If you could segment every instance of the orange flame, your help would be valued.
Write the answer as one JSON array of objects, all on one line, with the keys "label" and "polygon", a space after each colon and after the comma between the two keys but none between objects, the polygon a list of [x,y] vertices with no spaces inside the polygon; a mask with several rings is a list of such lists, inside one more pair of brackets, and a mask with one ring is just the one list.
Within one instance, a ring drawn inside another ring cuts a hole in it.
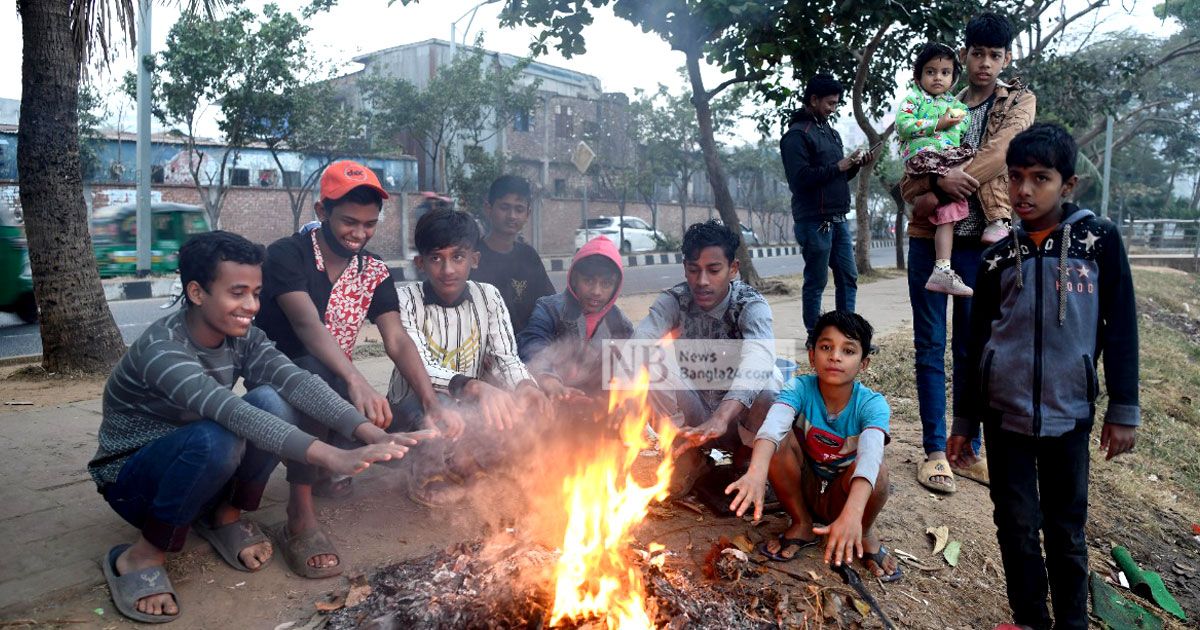
[{"label": "orange flame", "polygon": [[659,442],[664,448],[663,458],[656,471],[656,483],[647,487],[640,486],[632,476],[633,465],[641,451],[652,446],[645,432],[652,415],[648,404],[649,374],[643,369],[632,388],[612,388],[609,404],[610,413],[624,413],[620,428],[621,441],[603,444],[591,460],[580,465],[575,474],[564,481],[563,488],[569,515],[560,558],[555,571],[555,596],[551,626],[564,620],[603,619],[609,630],[650,629],[654,625],[645,610],[644,586],[640,571],[630,561],[627,551],[631,529],[645,518],[649,503],[666,498],[674,463],[668,449],[678,431],[670,421],[659,422]]}]

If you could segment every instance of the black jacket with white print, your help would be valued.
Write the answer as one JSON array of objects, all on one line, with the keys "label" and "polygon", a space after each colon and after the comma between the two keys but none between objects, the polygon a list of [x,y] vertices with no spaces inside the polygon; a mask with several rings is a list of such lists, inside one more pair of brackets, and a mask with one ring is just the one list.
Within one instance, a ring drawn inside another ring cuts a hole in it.
[{"label": "black jacket with white print", "polygon": [[1021,227],[985,252],[972,303],[969,392],[974,392],[967,415],[955,418],[951,433],[975,437],[980,421],[999,422],[1002,429],[1026,435],[1045,437],[1058,436],[1093,422],[1099,387],[1096,368],[1101,353],[1104,357],[1105,378],[1109,399],[1105,422],[1130,426],[1140,425],[1138,397],[1138,337],[1135,298],[1130,266],[1116,225],[1072,204],[1064,204],[1064,220],[1038,247]]}]

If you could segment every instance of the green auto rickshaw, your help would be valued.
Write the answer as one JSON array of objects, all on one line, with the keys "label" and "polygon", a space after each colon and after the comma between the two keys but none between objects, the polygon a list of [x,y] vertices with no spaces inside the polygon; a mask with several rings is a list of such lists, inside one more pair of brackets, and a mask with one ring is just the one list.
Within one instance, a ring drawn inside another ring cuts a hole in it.
[{"label": "green auto rickshaw", "polygon": [[0,311],[14,313],[28,324],[37,321],[37,309],[34,297],[32,278],[27,245],[21,211],[5,202],[0,201]]},{"label": "green auto rickshaw", "polygon": [[[92,236],[97,264],[101,278],[137,274],[136,225],[136,204],[106,206],[95,211],[92,226]],[[211,231],[203,207],[173,203],[153,203],[151,207],[152,236],[151,247],[151,274],[171,274],[177,272],[179,248],[191,235]]]}]

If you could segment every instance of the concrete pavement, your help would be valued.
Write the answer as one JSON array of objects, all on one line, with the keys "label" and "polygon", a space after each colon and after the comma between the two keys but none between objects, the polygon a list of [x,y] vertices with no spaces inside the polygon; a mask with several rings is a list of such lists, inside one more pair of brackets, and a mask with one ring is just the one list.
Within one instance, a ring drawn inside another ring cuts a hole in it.
[{"label": "concrete pavement", "polygon": [[[0,619],[27,615],[30,609],[46,600],[78,595],[104,582],[97,561],[115,543],[132,541],[137,532],[113,513],[97,492],[84,467],[96,449],[96,432],[100,422],[100,401],[93,400],[61,406],[0,413],[0,477],[6,481],[0,489],[0,539],[6,542],[8,561],[0,565]],[[897,330],[910,318],[905,277],[870,283],[859,288],[858,308],[880,335]],[[207,579],[215,556],[206,543],[191,535],[184,553],[170,564],[175,585],[188,581],[189,570]],[[800,298],[796,296],[771,297],[777,337],[803,339]],[[281,466],[272,478],[261,510],[253,517],[262,524],[283,521],[287,491]],[[337,538],[340,547],[362,550],[379,534],[369,523],[380,518],[363,515],[342,525]],[[385,357],[358,361],[359,367],[378,390],[385,392],[391,365]],[[622,297],[622,305],[635,320],[644,314],[653,296]],[[388,468],[373,468],[364,474],[363,484],[384,484]],[[381,563],[384,556],[359,553],[367,566]],[[832,308],[833,282],[826,292],[826,308]],[[401,536],[405,525],[392,520]],[[191,580],[192,588],[201,588],[200,580]],[[415,525],[415,517],[406,517],[403,522]],[[229,578],[243,581],[245,573]],[[407,509],[388,505],[378,509]],[[304,586],[303,579],[293,585]]]}]

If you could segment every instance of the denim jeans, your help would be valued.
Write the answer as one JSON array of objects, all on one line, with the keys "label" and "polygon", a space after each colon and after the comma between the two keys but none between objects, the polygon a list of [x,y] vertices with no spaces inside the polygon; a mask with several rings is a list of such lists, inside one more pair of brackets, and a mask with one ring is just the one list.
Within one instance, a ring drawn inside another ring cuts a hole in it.
[{"label": "denim jeans", "polygon": [[811,331],[820,315],[822,307],[822,297],[828,281],[828,270],[832,268],[835,285],[835,309],[851,312],[855,310],[858,277],[852,240],[847,221],[825,222],[820,219],[807,219],[794,222],[794,234],[804,260],[802,298],[803,319],[807,330]]},{"label": "denim jeans", "polygon": [[[104,496],[112,508],[125,520],[139,529],[148,541],[165,552],[181,551],[191,524],[226,500],[235,508],[252,512],[258,508],[265,485],[278,461],[276,455],[258,448],[214,421],[205,419],[191,422],[148,444],[136,452],[122,467],[116,481],[105,488]],[[279,396],[268,386],[260,386],[243,396],[247,403],[268,411],[269,401]]]},{"label": "denim jeans", "polygon": [[[935,259],[933,238],[909,238],[907,271],[910,301],[913,317],[916,380],[924,449],[926,454],[946,450],[946,382],[945,359],[947,323],[947,294],[926,291],[924,287],[933,270]],[[970,298],[955,297],[953,303],[952,365],[953,410],[956,415],[964,406],[963,401],[973,394],[965,387],[968,372],[978,366],[968,366],[967,356],[970,325]],[[956,238],[951,259],[952,268],[968,286],[974,287],[981,262],[983,245]],[[975,452],[979,453],[981,440],[977,437],[974,443]]]},{"label": "denim jeans", "polygon": [[[988,462],[991,495],[1008,596],[1014,623],[1029,626],[1037,630],[1049,630],[1051,626],[1046,600],[1049,589],[1054,613],[1054,628],[1085,630],[1088,626],[1088,551],[1085,535],[1087,517],[1090,423],[1058,437],[1032,437],[1000,429],[997,422],[984,421],[984,426],[990,455]],[[1043,560],[1039,531],[1044,541],[1045,555]]]}]

